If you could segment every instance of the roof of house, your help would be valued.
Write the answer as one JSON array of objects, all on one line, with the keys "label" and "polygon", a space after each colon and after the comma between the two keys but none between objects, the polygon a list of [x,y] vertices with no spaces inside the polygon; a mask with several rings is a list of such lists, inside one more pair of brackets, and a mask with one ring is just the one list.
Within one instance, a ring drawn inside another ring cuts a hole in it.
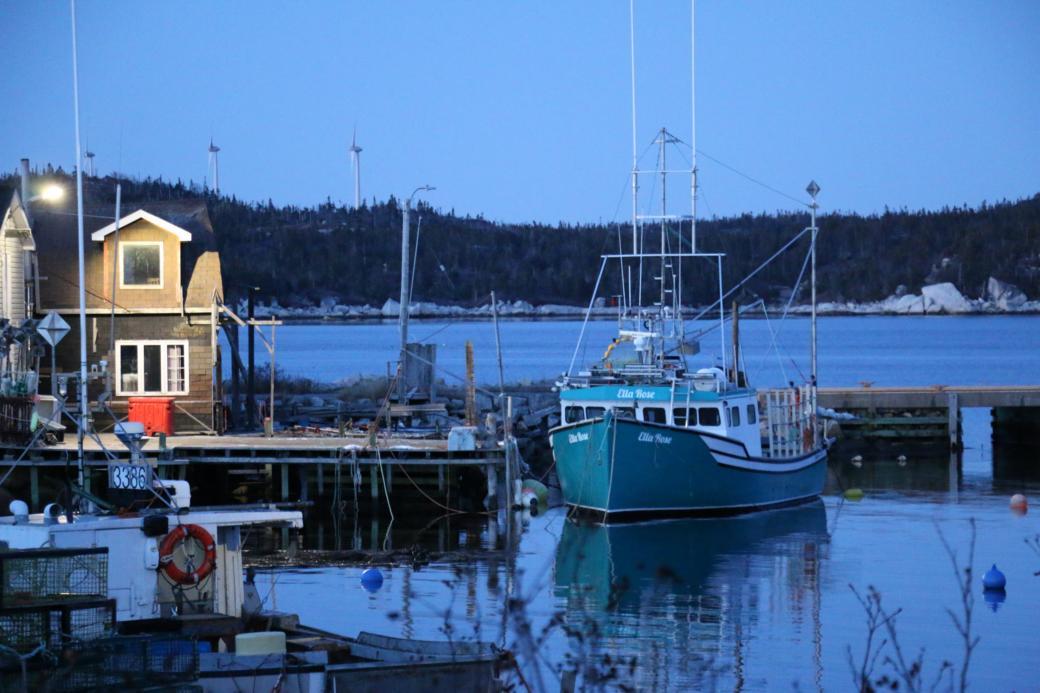
[{"label": "roof of house", "polygon": [[[209,305],[212,287],[193,286],[193,279],[200,269],[212,271],[216,262],[216,289],[220,291],[218,246],[205,201],[200,199],[123,203],[122,217],[127,225],[139,220],[150,221],[150,217],[158,217],[163,223],[157,225],[170,231],[169,225],[188,233],[176,233],[181,242],[181,280],[186,305]],[[41,283],[41,302],[45,307],[73,305],[78,292],[77,265],[77,220],[73,193],[59,208],[42,202],[32,204],[33,223],[32,232],[36,242],[40,274],[46,281]],[[114,211],[112,203],[98,204],[88,192],[84,196],[84,247],[88,307],[110,307],[106,296],[111,292],[104,287],[103,243],[92,239],[92,233],[113,224]],[[138,210],[144,210],[147,215],[137,215]]]}]

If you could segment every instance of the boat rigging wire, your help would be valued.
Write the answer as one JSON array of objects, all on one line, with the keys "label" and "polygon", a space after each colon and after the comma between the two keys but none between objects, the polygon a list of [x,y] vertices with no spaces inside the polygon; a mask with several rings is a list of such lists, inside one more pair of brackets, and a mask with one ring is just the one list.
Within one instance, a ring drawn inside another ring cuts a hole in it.
[{"label": "boat rigging wire", "polygon": [[748,282],[770,263],[789,248],[803,236],[811,230],[807,227],[793,237],[759,266],[726,292],[718,299],[688,321],[694,321],[698,320],[708,313],[715,309],[718,305]]}]

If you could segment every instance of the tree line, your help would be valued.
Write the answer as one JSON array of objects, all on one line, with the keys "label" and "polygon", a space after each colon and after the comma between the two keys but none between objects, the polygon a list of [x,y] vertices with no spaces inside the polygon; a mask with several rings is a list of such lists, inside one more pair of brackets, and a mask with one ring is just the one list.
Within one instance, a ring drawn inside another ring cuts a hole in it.
[{"label": "tree line", "polygon": [[[151,178],[122,181],[124,207],[135,202],[205,197],[220,249],[227,299],[240,298],[248,286],[259,286],[262,300],[276,299],[283,305],[313,305],[328,299],[339,303],[380,305],[399,293],[402,209],[395,198],[354,209],[327,202],[311,207],[242,201],[233,196],[219,196],[194,184]],[[1018,201],[917,211],[903,210],[867,215],[834,212],[819,216],[818,259],[818,292],[821,300],[865,302],[885,298],[902,287],[916,293],[922,285],[950,280],[968,297],[981,296],[989,276],[1015,284],[1031,298],[1040,298],[1040,194]],[[599,256],[630,249],[631,229],[625,225],[510,223],[439,210],[421,202],[412,215],[412,249],[418,242],[413,299],[466,306],[486,303],[492,289],[500,299],[579,305],[588,302],[599,271]],[[724,253],[724,283],[727,288],[743,278],[808,225],[808,214],[779,212],[702,220],[697,223],[697,245],[700,252]],[[804,264],[808,243],[807,234],[745,285],[742,298],[777,302],[787,297]],[[718,294],[714,262],[687,260],[683,264],[686,304],[707,303]],[[666,229],[667,249],[689,251],[689,226]],[[619,264],[607,264],[600,295],[618,294]],[[659,265],[650,262],[643,271],[644,296],[657,296]],[[658,252],[660,230],[645,228],[645,250]],[[97,184],[91,186],[103,197],[115,186]],[[10,175],[3,183],[18,184]]]}]

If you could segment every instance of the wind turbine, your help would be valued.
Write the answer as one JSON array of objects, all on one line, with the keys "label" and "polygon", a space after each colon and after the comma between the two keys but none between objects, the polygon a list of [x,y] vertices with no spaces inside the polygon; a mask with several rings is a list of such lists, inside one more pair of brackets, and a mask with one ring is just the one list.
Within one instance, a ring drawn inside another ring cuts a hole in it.
[{"label": "wind turbine", "polygon": [[354,209],[360,208],[361,195],[360,190],[360,166],[359,155],[363,149],[356,144],[356,125],[353,134],[351,147],[349,148],[354,174],[354,198],[355,196]]},{"label": "wind turbine", "polygon": [[212,186],[215,193],[219,195],[220,191],[219,180],[218,154],[221,148],[214,144],[212,136],[208,150],[209,156],[208,171],[212,181]]},{"label": "wind turbine", "polygon": [[95,153],[89,150],[89,143],[87,149],[84,153],[85,164],[85,172],[87,176],[92,178],[96,176],[95,161]]}]

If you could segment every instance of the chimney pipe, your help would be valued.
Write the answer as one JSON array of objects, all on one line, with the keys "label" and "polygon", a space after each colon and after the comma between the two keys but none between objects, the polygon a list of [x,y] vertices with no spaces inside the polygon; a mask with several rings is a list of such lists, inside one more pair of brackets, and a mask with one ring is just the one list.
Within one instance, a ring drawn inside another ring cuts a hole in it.
[{"label": "chimney pipe", "polygon": [[22,158],[20,161],[21,185],[21,201],[23,206],[27,206],[29,199],[29,179],[30,171],[28,158]]}]

